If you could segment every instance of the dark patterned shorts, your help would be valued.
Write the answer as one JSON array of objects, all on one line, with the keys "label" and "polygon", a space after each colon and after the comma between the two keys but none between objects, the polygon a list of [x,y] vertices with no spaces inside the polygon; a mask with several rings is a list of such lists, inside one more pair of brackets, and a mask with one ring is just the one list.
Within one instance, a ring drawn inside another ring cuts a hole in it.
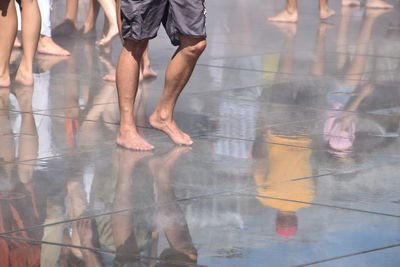
[{"label": "dark patterned shorts", "polygon": [[173,45],[179,45],[179,35],[201,38],[206,38],[206,30],[205,21],[206,13],[204,0],[121,0],[122,35],[124,40],[134,40],[138,41],[151,39],[156,37],[158,29],[162,23]]}]

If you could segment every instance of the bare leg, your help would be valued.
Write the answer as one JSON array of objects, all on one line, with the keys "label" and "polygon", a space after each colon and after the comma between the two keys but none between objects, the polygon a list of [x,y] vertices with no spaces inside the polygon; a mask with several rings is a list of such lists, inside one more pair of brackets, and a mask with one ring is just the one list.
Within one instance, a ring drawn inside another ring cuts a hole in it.
[{"label": "bare leg", "polygon": [[22,20],[22,37],[23,55],[16,76],[16,80],[24,85],[28,86],[33,85],[33,62],[34,58],[37,48],[40,35],[41,20],[39,7],[36,0],[21,0],[22,8],[21,14]]},{"label": "bare leg", "polygon": [[181,43],[175,54],[171,60],[166,70],[164,90],[158,105],[153,113],[150,117],[150,123],[153,128],[163,131],[177,144],[184,145],[191,145],[193,142],[190,137],[179,129],[173,119],[173,113],[178,97],[187,83],[193,71],[199,57],[206,47],[206,42],[204,39],[182,36],[180,38]]},{"label": "bare leg", "polygon": [[151,62],[149,56],[148,49],[148,45],[144,53],[143,54],[141,65],[141,73],[142,79],[146,79],[153,78],[157,77],[157,73],[151,68]]},{"label": "bare leg", "polygon": [[116,5],[114,0],[98,0],[104,11],[107,18],[108,24],[108,28],[107,32],[103,38],[99,40],[96,44],[99,46],[104,46],[110,43],[114,37],[115,38],[118,34],[117,15],[116,9]]},{"label": "bare leg", "polygon": [[287,0],[287,5],[285,9],[280,12],[276,15],[268,18],[269,21],[274,22],[289,22],[293,23],[298,21],[298,17],[297,0]]},{"label": "bare leg", "polygon": [[87,16],[84,24],[80,31],[82,35],[83,34],[87,34],[91,32],[91,31],[95,29],[95,26],[97,18],[99,12],[100,6],[99,2],[96,0],[90,0],[90,4]]},{"label": "bare leg", "polygon": [[65,18],[64,16],[64,21],[58,25],[52,30],[52,34],[55,35],[66,35],[64,36],[70,35],[76,31],[76,25],[78,10],[78,6],[79,0],[67,0],[66,11]]},{"label": "bare leg", "polygon": [[334,10],[329,8],[328,4],[328,0],[321,0],[319,1],[320,9],[320,18],[322,19],[326,19],[336,14]]},{"label": "bare leg", "polygon": [[138,134],[134,117],[134,106],[139,80],[140,63],[143,53],[146,48],[148,42],[146,41],[138,42],[126,40],[122,49],[116,71],[116,78],[119,101],[120,113],[120,127],[118,136],[116,140],[116,143],[128,149],[143,150],[152,150],[154,147],[142,138]]},{"label": "bare leg", "polygon": [[367,8],[371,8],[384,9],[392,9],[393,7],[393,5],[387,3],[387,2],[380,0],[367,0],[366,5]]},{"label": "bare leg", "polygon": [[11,84],[10,78],[9,67],[9,63],[14,42],[17,32],[17,17],[15,5],[14,1],[1,1],[0,4],[0,52],[0,87],[7,87]]}]

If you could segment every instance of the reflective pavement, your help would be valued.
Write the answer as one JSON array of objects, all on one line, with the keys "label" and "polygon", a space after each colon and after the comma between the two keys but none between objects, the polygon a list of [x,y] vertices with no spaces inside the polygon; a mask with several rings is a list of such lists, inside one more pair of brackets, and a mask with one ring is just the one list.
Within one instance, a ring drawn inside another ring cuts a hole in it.
[{"label": "reflective pavement", "polygon": [[[177,105],[175,118],[180,126],[192,136],[195,142],[192,148],[176,146],[165,135],[150,128],[146,120],[158,101],[162,89],[164,72],[168,59],[174,51],[163,30],[149,43],[152,66],[160,74],[157,79],[143,81],[140,86],[136,114],[141,134],[157,147],[153,153],[129,151],[118,147],[114,143],[119,117],[115,83],[102,81],[104,75],[113,73],[121,44],[117,39],[106,49],[95,48],[95,38],[61,37],[56,40],[71,51],[72,56],[67,58],[37,55],[34,88],[13,85],[0,91],[0,266],[124,266],[400,266],[400,87],[400,5],[391,11],[356,8],[341,8],[338,2],[330,3],[338,14],[324,22],[319,21],[316,1],[299,1],[300,19],[297,24],[269,23],[265,19],[283,7],[284,1],[217,0],[207,2],[208,46]],[[54,26],[62,20],[65,4],[54,0]],[[12,62],[18,62],[22,51],[14,49]],[[103,19],[99,18],[97,29],[99,38]],[[87,1],[82,1],[80,9],[87,9]]]}]

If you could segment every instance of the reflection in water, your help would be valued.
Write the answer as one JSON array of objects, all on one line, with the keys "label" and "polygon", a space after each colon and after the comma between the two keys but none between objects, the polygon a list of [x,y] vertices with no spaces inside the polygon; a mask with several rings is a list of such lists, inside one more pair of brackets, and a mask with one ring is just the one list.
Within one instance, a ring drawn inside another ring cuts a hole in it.
[{"label": "reflection in water", "polygon": [[[0,121],[1,129],[0,142],[1,146],[0,157],[3,161],[10,163],[0,165],[0,189],[1,193],[0,204],[0,232],[7,232],[37,224],[41,224],[44,218],[42,197],[37,192],[36,183],[32,180],[34,169],[33,163],[37,156],[38,146],[38,137],[34,117],[32,113],[32,103],[33,87],[19,87],[14,89],[12,96],[8,88],[0,88]],[[6,239],[0,238],[0,266],[38,266],[40,262],[40,245],[30,243],[25,241],[13,239]],[[18,136],[14,137],[13,127],[11,117],[7,110],[10,103],[11,96],[15,97],[16,103],[21,111],[20,124],[20,131]],[[14,238],[41,239],[42,233],[40,232],[17,232],[9,235]],[[26,160],[30,160],[33,164],[15,164],[16,160],[22,161]]]},{"label": "reflection in water", "polygon": [[[112,215],[80,220],[72,224],[72,235],[67,235],[73,245],[82,246],[89,249],[64,248],[60,260],[60,265],[65,266],[83,265],[90,266],[101,266],[105,265],[124,266],[130,265],[141,266],[190,266],[197,262],[197,251],[193,244],[185,217],[177,202],[176,196],[172,187],[173,181],[171,174],[172,169],[178,159],[191,149],[187,147],[174,147],[165,154],[153,156],[150,152],[139,152],[131,151],[120,148],[115,149],[114,162],[114,172],[117,176],[114,187],[112,206],[113,210],[124,210],[124,212],[113,213]],[[99,249],[106,251],[116,251],[115,256],[96,253]],[[160,241],[163,232],[168,245]],[[76,232],[76,243],[74,243],[74,232]],[[81,197],[81,203],[85,200]],[[77,186],[74,191],[78,190]]]}]

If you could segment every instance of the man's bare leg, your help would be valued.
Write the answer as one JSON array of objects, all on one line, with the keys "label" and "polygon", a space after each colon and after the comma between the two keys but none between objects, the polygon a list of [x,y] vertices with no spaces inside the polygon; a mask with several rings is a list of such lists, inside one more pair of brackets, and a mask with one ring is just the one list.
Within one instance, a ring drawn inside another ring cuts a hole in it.
[{"label": "man's bare leg", "polygon": [[178,97],[187,83],[193,71],[198,59],[206,47],[206,40],[198,38],[184,36],[180,36],[180,45],[170,62],[166,70],[164,90],[160,100],[154,112],[150,117],[150,123],[153,128],[163,131],[177,144],[182,145],[191,145],[193,142],[189,136],[180,130],[173,119],[173,113]]},{"label": "man's bare leg", "polygon": [[366,7],[369,8],[386,9],[392,9],[393,7],[394,6],[384,1],[380,0],[366,0]]},{"label": "man's bare leg", "polygon": [[326,19],[336,14],[334,10],[329,8],[328,4],[328,0],[321,0],[319,1],[320,9],[320,18],[322,19]]},{"label": "man's bare leg", "polygon": [[37,48],[40,35],[41,21],[40,12],[38,4],[36,0],[21,0],[21,4],[22,8],[21,12],[22,22],[22,37],[23,55],[16,76],[16,80],[24,85],[29,86],[33,85],[33,62]]},{"label": "man's bare leg", "polygon": [[285,9],[280,12],[276,15],[268,18],[268,21],[275,22],[287,22],[294,23],[298,21],[298,17],[297,0],[287,0],[287,5]]},{"label": "man's bare leg", "polygon": [[129,149],[142,150],[152,150],[154,147],[146,141],[138,134],[134,117],[134,106],[139,80],[140,63],[143,53],[146,48],[148,41],[144,41],[138,42],[129,40],[125,40],[117,66],[116,75],[116,81],[118,93],[120,112],[120,127],[116,143],[121,146]]},{"label": "man's bare leg", "polygon": [[11,84],[9,69],[9,63],[14,42],[17,32],[17,16],[14,1],[1,1],[0,4],[0,52],[0,87],[7,87]]}]

